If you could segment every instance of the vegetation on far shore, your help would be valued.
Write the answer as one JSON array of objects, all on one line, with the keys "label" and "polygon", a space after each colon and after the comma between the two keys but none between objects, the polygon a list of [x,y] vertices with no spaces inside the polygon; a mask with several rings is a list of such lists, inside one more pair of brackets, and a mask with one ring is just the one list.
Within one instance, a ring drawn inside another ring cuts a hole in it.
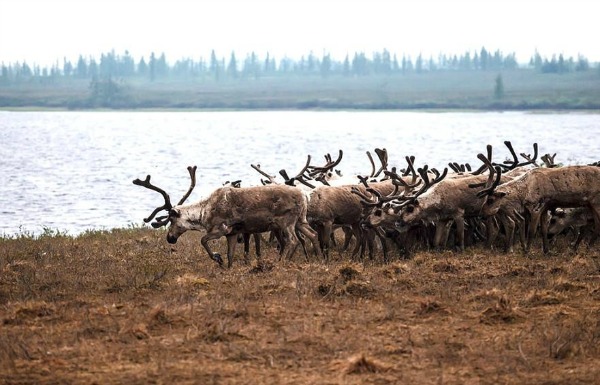
[{"label": "vegetation on far shore", "polygon": [[102,54],[100,60],[80,57],[75,65],[67,60],[48,69],[26,63],[2,64],[0,75],[0,109],[30,108],[91,109],[373,109],[445,109],[504,110],[600,110],[600,65],[589,63],[585,57],[565,58],[559,54],[546,59],[535,53],[527,65],[519,65],[514,55],[488,51],[483,47],[481,51],[427,58],[398,57],[385,50],[370,57],[361,52],[338,61],[325,53],[321,58],[311,54],[296,61],[287,58],[277,59],[270,57],[260,58],[254,53],[241,62],[232,52],[230,59],[218,58],[214,53],[209,60],[180,59],[170,66],[163,55],[151,55],[147,62],[143,57],[136,63],[129,53],[118,55],[113,52]]},{"label": "vegetation on far shore", "polygon": [[[600,249],[582,246],[578,252],[571,251],[568,238],[559,239],[550,256],[541,255],[538,244],[530,255],[506,254],[473,246],[463,253],[418,251],[408,260],[395,255],[387,265],[377,253],[375,260],[353,261],[347,253],[334,252],[330,263],[296,254],[292,261],[279,261],[275,247],[264,244],[260,262],[252,257],[247,264],[238,252],[233,269],[221,269],[201,250],[198,233],[185,234],[174,247],[165,242],[165,231],[135,228],[88,232],[74,237],[50,231],[36,238],[25,234],[0,240],[0,382],[11,383],[270,383],[368,384],[403,383],[595,383],[600,373]],[[215,247],[223,252],[226,243],[220,240]]]}]

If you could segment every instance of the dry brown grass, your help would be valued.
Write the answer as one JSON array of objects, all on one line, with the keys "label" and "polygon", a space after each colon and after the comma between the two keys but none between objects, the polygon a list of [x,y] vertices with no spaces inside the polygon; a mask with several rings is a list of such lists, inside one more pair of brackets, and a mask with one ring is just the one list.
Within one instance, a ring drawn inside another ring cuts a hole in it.
[{"label": "dry brown grass", "polygon": [[388,265],[377,260],[359,263],[338,252],[328,265],[316,260],[306,264],[298,254],[294,261],[279,262],[275,249],[266,246],[264,260],[247,265],[238,257],[232,270],[218,268],[201,250],[198,234],[186,234],[174,248],[167,244],[162,231],[137,229],[85,234],[75,238],[58,235],[0,240],[0,383],[199,383],[246,384],[269,383],[304,384],[388,384],[405,383],[432,384],[547,384],[597,383],[600,373],[600,250],[582,247],[579,253],[570,252],[566,243],[554,245],[556,252],[551,256],[496,253],[475,247],[462,254],[418,252],[409,261],[394,257]]}]

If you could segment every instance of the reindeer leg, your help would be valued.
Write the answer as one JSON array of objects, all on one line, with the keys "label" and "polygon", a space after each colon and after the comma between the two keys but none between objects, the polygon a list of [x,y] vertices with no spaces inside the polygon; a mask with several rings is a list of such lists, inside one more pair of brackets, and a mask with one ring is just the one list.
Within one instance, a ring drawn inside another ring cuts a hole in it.
[{"label": "reindeer leg", "polygon": [[[317,255],[323,257],[323,253],[321,249],[319,244],[318,233],[311,228],[308,223],[298,223],[295,228],[303,235],[310,240]],[[307,262],[308,260],[308,254],[307,256]]]},{"label": "reindeer leg", "polygon": [[493,245],[498,232],[497,229],[497,225],[496,220],[494,216],[490,216],[490,217],[485,218],[486,232],[486,248],[491,249],[493,248]]},{"label": "reindeer leg", "polygon": [[250,234],[248,233],[244,233],[240,235],[243,237],[244,249],[244,257],[246,264],[248,263],[250,246]]},{"label": "reindeer leg", "polygon": [[523,220],[518,222],[519,224],[519,238],[522,249],[525,254],[527,254],[529,250],[529,248],[526,234],[527,224],[527,220]]},{"label": "reindeer leg", "polygon": [[271,233],[277,240],[279,247],[279,260],[281,260],[285,246],[287,242],[284,235],[283,230],[279,229],[275,229]]},{"label": "reindeer leg", "polygon": [[[364,238],[365,236],[366,243],[367,249],[368,247],[369,259],[372,261],[374,257],[375,241],[375,237],[376,235],[374,229],[369,229],[367,230],[362,230],[363,236]],[[361,252],[361,259],[363,259],[364,261],[363,253],[364,255],[364,246]]]},{"label": "reindeer leg", "polygon": [[376,235],[379,239],[381,243],[384,263],[388,263],[388,255],[387,240],[385,234],[385,232],[379,227],[375,229],[375,233]]},{"label": "reindeer leg", "polygon": [[441,220],[436,223],[435,228],[435,233],[433,241],[433,246],[434,250],[439,251],[442,245],[445,247],[448,238],[449,232],[449,226],[453,222],[450,220]]},{"label": "reindeer leg", "polygon": [[458,216],[454,218],[454,222],[456,223],[456,245],[459,251],[459,252],[463,252],[465,248],[465,224],[464,217],[462,216]]},{"label": "reindeer leg", "polygon": [[590,205],[590,210],[592,213],[592,215],[594,223],[594,227],[592,235],[588,246],[592,246],[600,235],[600,202],[595,202]]},{"label": "reindeer leg", "polygon": [[322,249],[324,253],[327,261],[329,260],[329,252],[330,238],[331,236],[333,223],[331,221],[327,221],[322,223],[321,246]]},{"label": "reindeer leg", "polygon": [[530,215],[530,219],[528,231],[527,250],[529,250],[534,239],[536,235],[538,227],[540,224],[540,220],[542,213],[545,209],[545,205],[540,203],[532,207],[527,207],[527,211],[529,211]]},{"label": "reindeer leg", "polygon": [[283,229],[283,237],[286,241],[285,245],[282,251],[281,256],[286,260],[291,260],[292,257],[297,247],[299,242],[295,234],[295,224]]},{"label": "reindeer leg", "polygon": [[[228,247],[227,256],[228,264],[228,268],[232,268],[233,257],[235,253],[235,249],[237,244],[237,234],[233,234],[235,235],[227,235],[226,238]],[[249,234],[244,234],[244,238],[246,235],[249,240]]]},{"label": "reindeer leg", "polygon": [[342,249],[342,251],[346,251],[348,248],[352,239],[353,233],[352,229],[347,227],[348,226],[342,226],[341,228],[344,234],[344,243]]},{"label": "reindeer leg", "polygon": [[300,231],[298,227],[297,226],[299,225],[296,225],[295,232],[295,234],[302,248],[304,256],[305,256],[306,262],[309,262],[309,257],[308,252],[306,246],[306,241],[305,237]]},{"label": "reindeer leg", "polygon": [[573,251],[577,251],[578,247],[581,242],[589,232],[589,228],[587,226],[583,226],[578,231],[576,239],[572,246]]},{"label": "reindeer leg", "polygon": [[358,241],[356,244],[352,253],[352,257],[355,258],[363,247],[363,244],[365,240],[363,236],[362,231],[359,224],[353,224],[352,227],[352,231],[354,235]]},{"label": "reindeer leg", "polygon": [[540,216],[541,226],[541,234],[544,254],[548,254],[549,252],[548,232],[549,222],[549,211],[545,209],[541,212]]},{"label": "reindeer leg", "polygon": [[505,253],[513,253],[514,251],[513,247],[514,243],[514,239],[516,224],[512,218],[507,215],[502,214],[501,218],[501,222],[505,233],[505,242],[504,249]]},{"label": "reindeer leg", "polygon": [[261,237],[260,233],[255,233],[254,235],[255,249],[257,261],[261,256]]},{"label": "reindeer leg", "polygon": [[205,249],[211,259],[215,261],[222,267],[223,265],[223,260],[218,252],[213,252],[208,242],[212,240],[217,239],[225,235],[226,231],[225,226],[217,226],[209,230],[206,235],[201,238],[201,244]]}]

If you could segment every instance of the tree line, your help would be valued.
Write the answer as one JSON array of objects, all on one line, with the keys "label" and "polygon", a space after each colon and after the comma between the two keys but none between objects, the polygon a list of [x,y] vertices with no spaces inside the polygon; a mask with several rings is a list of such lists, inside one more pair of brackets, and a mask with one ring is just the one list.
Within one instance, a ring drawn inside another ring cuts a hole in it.
[{"label": "tree line", "polygon": [[[328,52],[319,57],[312,52],[297,59],[284,57],[279,60],[267,53],[263,58],[252,52],[241,59],[232,51],[228,58],[218,57],[214,49],[207,59],[182,58],[169,65],[164,52],[159,55],[151,53],[148,58],[141,57],[137,62],[128,51],[118,55],[113,51],[101,54],[100,58],[79,56],[75,64],[65,57],[62,63],[56,63],[48,67],[22,62],[8,64],[2,63],[0,73],[0,83],[5,85],[31,81],[52,82],[61,79],[89,79],[95,81],[118,78],[122,79],[135,78],[151,81],[166,79],[212,79],[216,81],[250,79],[279,76],[320,76],[324,78],[332,76],[354,76],[389,75],[443,71],[490,71],[513,70],[520,67],[514,53],[504,54],[499,50],[489,51],[483,46],[479,51],[467,52],[460,55],[440,54],[436,57],[425,58],[420,54],[415,58],[405,55],[399,57],[385,49],[368,56],[363,52],[356,52],[352,55],[347,55],[341,60],[332,57]],[[590,70],[590,63],[585,56],[565,57],[561,54],[543,57],[536,51],[526,66],[542,73],[562,73]]]}]

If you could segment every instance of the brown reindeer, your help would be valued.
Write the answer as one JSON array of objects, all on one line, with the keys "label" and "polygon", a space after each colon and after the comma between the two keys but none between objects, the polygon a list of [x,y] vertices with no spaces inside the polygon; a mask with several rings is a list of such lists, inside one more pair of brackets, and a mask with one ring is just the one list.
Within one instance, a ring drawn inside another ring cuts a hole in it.
[{"label": "brown reindeer", "polygon": [[[487,150],[487,157],[482,154],[478,154],[478,158],[484,162],[483,166],[472,174],[464,172],[471,167],[467,165],[448,164],[456,172],[447,177],[447,169],[441,174],[436,174],[435,179],[430,183],[426,166],[418,171],[425,183],[416,193],[407,194],[411,189],[406,190],[397,197],[387,197],[385,200],[393,202],[372,212],[367,221],[372,225],[381,225],[388,226],[393,223],[395,228],[401,232],[405,232],[415,227],[432,223],[436,226],[433,241],[433,247],[438,248],[445,245],[449,234],[450,226],[454,223],[456,227],[456,239],[458,249],[462,251],[465,246],[465,220],[470,222],[472,231],[478,224],[481,210],[484,200],[471,189],[476,186],[486,186],[490,188],[494,181],[495,173],[500,178],[499,170],[503,168],[507,170],[525,165],[519,162],[510,142],[504,142],[513,156],[513,161],[508,161],[503,164],[495,164],[491,162],[492,154],[492,147],[488,145]],[[487,219],[486,226],[488,245],[492,242],[492,219]],[[485,168],[489,169],[489,177],[481,174]],[[392,175],[394,180],[399,181],[403,180],[397,175]],[[510,176],[504,176],[503,183],[509,180]],[[393,199],[399,199],[401,203],[394,203]]]},{"label": "brown reindeer", "polygon": [[576,208],[557,209],[552,211],[548,231],[548,238],[553,239],[559,235],[570,230],[574,232],[576,236],[575,241],[571,245],[574,250],[577,250],[580,243],[585,239],[587,235],[592,235],[589,240],[589,245],[592,246],[595,242],[597,238],[596,234],[592,234],[594,226],[593,216],[589,209],[585,207],[578,207]]},{"label": "brown reindeer", "polygon": [[536,168],[511,181],[485,192],[481,196],[488,195],[482,211],[486,215],[491,216],[501,211],[508,212],[520,212],[527,211],[531,217],[529,225],[529,235],[525,251],[529,250],[534,235],[540,223],[544,254],[549,251],[547,235],[548,231],[548,210],[553,208],[588,207],[593,216],[596,236],[600,233],[600,168],[592,166],[566,166],[557,168]]},{"label": "brown reindeer", "polygon": [[174,244],[182,234],[189,230],[206,230],[206,234],[201,239],[201,243],[211,259],[222,265],[223,261],[219,253],[213,252],[208,242],[223,236],[227,237],[228,245],[228,267],[231,267],[238,234],[276,231],[282,235],[283,243],[280,254],[287,259],[291,257],[298,243],[295,233],[296,229],[302,234],[310,239],[320,255],[317,235],[310,227],[306,219],[307,207],[307,199],[298,189],[284,185],[261,186],[241,188],[225,187],[218,188],[206,198],[192,204],[183,204],[194,188],[196,167],[188,167],[191,180],[191,185],[184,197],[174,207],[171,203],[169,195],[163,190],[151,184],[149,174],[144,181],[139,179],[133,180],[134,184],[159,192],[165,200],[165,204],[155,209],[144,221],[149,223],[161,210],[166,210],[169,214],[157,218],[151,225],[156,228],[170,224],[167,235],[167,242]]},{"label": "brown reindeer", "polygon": [[[325,155],[326,162],[325,166],[310,166],[310,154],[304,168],[293,177],[289,177],[286,171],[281,169],[280,174],[284,179],[286,184],[295,185],[304,191],[308,200],[307,218],[312,227],[317,230],[321,247],[326,258],[328,258],[334,228],[342,228],[346,234],[343,250],[347,248],[353,235],[358,240],[351,255],[356,256],[363,246],[363,231],[360,226],[363,210],[360,200],[352,191],[353,186],[365,192],[366,187],[358,185],[360,179],[349,180],[345,179],[348,184],[331,186],[328,182],[335,181],[340,184],[340,179],[331,179],[332,169],[340,163],[343,153],[340,149],[337,160],[333,161],[329,154]],[[384,182],[373,182],[372,188],[379,190],[386,195],[395,190],[394,186],[389,180]],[[387,157],[387,151],[376,149],[376,152],[382,161],[382,166],[377,173],[381,173],[387,166],[384,156]],[[370,178],[375,172],[375,167],[371,155],[367,152],[373,168]],[[266,178],[268,174],[259,171]]]},{"label": "brown reindeer", "polygon": [[[308,221],[318,231],[322,249],[327,258],[334,225],[346,226],[350,226],[357,242],[352,253],[353,257],[357,255],[361,248],[362,234],[363,232],[360,225],[364,209],[359,196],[353,193],[353,189],[359,189],[362,193],[366,193],[366,187],[362,185],[346,185],[344,186],[321,186],[314,189],[310,194],[310,198],[308,206],[307,217]],[[383,195],[387,195],[397,190],[391,180],[369,183],[369,188],[377,191]]]}]

